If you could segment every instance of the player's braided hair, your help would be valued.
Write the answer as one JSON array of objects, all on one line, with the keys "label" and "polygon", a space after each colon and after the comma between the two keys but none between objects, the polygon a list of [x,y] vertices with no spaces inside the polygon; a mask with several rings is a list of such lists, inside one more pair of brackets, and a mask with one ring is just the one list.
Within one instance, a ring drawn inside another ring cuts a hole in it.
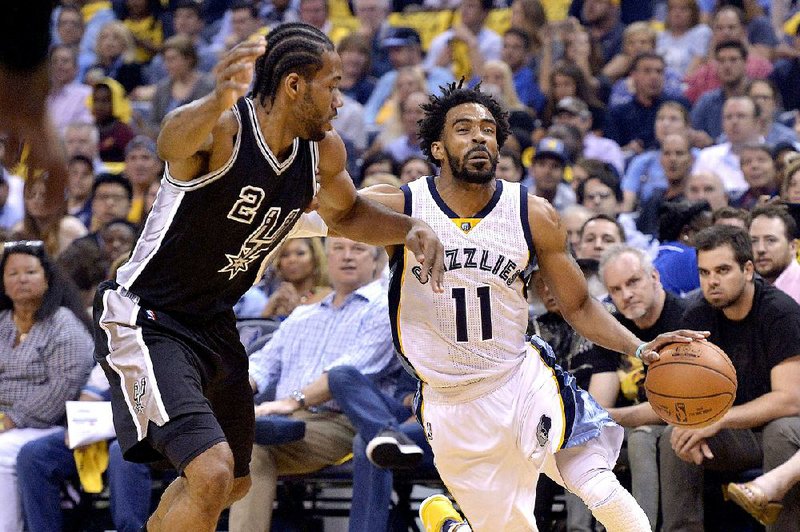
[{"label": "player's braided hair", "polygon": [[282,80],[289,72],[296,72],[309,79],[321,68],[323,63],[322,56],[325,51],[334,51],[334,45],[325,34],[313,26],[302,23],[286,23],[278,26],[267,35],[265,54],[257,59],[255,67],[255,79],[251,97],[258,98],[262,105],[266,105],[268,99],[273,104]]},{"label": "player's braided hair", "polygon": [[449,110],[459,105],[467,103],[476,103],[487,108],[497,123],[497,142],[499,147],[503,145],[510,133],[510,127],[508,121],[508,114],[498,102],[490,95],[480,91],[480,84],[472,88],[463,88],[464,80],[463,78],[458,82],[453,82],[442,88],[442,96],[431,95],[428,103],[421,105],[426,117],[419,121],[419,132],[421,149],[431,163],[438,167],[442,164],[432,156],[431,149],[432,143],[440,141],[444,127],[446,115]]}]

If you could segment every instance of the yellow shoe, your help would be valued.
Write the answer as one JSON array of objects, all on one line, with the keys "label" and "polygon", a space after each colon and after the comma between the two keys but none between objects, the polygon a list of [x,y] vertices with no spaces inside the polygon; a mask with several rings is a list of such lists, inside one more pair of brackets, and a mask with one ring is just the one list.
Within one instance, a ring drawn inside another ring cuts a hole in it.
[{"label": "yellow shoe", "polygon": [[447,532],[442,528],[447,526],[449,531],[451,525],[456,525],[464,523],[464,521],[460,514],[456,511],[450,499],[441,494],[436,494],[425,499],[421,504],[419,510],[420,518],[425,528],[425,532]]},{"label": "yellow shoe", "polygon": [[769,501],[765,493],[755,484],[751,482],[741,484],[733,483],[728,484],[723,493],[725,499],[732,501],[741,507],[763,525],[767,526],[775,523],[783,507],[781,503]]}]

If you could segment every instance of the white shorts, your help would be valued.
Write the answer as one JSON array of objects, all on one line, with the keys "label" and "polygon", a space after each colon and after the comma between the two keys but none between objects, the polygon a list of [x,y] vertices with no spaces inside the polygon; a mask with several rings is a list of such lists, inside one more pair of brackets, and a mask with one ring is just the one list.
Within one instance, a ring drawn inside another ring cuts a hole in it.
[{"label": "white shorts", "polygon": [[[452,404],[428,400],[423,386],[421,417],[441,477],[476,532],[521,531],[537,530],[533,512],[538,474],[544,469],[547,474],[563,485],[559,472],[566,469],[572,479],[591,468],[613,468],[622,439],[622,428],[612,424],[601,427],[598,436],[561,452],[570,462],[569,468],[557,467],[555,453],[563,447],[567,418],[557,379],[533,349],[514,376],[496,391],[469,402]],[[592,456],[583,468],[579,463],[583,456]],[[606,436],[606,426],[612,434]]]}]

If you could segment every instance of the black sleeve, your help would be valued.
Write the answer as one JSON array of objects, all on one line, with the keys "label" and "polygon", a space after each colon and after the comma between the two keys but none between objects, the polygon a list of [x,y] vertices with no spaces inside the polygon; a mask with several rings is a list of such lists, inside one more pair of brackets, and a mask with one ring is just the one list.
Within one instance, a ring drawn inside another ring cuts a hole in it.
[{"label": "black sleeve", "polygon": [[770,306],[770,311],[763,316],[763,323],[765,327],[763,337],[766,344],[766,352],[768,359],[768,367],[771,369],[788,358],[800,355],[800,307],[788,296],[781,292],[775,294],[775,304]]},{"label": "black sleeve", "polygon": [[614,372],[620,368],[622,354],[609,350],[600,346],[596,345],[591,348],[587,355],[588,360],[590,360],[592,364],[592,374],[607,372]]},{"label": "black sleeve", "polygon": [[10,69],[20,71],[28,71],[34,69],[46,60],[50,43],[50,18],[54,4],[53,0],[24,1],[4,2],[2,17],[0,15],[0,63]]}]

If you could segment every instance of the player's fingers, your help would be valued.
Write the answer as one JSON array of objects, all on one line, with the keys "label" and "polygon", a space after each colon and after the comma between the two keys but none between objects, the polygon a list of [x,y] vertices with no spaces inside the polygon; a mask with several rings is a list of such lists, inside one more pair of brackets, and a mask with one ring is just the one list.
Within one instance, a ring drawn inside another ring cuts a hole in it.
[{"label": "player's fingers", "polygon": [[441,293],[443,292],[444,263],[444,248],[438,239],[434,238],[429,242],[427,247],[431,250],[429,262],[432,285],[434,292]]}]

